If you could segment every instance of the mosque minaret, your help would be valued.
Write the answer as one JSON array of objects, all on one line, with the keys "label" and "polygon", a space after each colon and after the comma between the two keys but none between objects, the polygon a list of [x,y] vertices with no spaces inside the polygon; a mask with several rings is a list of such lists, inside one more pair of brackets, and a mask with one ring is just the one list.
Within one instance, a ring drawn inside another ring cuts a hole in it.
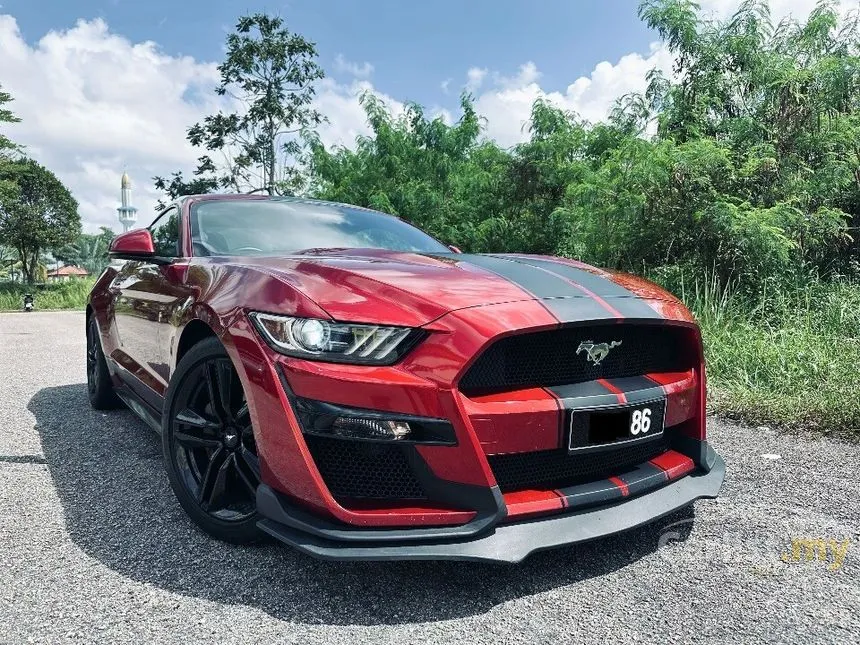
[{"label": "mosque minaret", "polygon": [[123,173],[121,180],[121,206],[117,209],[119,221],[123,228],[123,232],[127,231],[134,226],[137,220],[137,209],[132,205],[131,192],[131,183],[128,173]]}]

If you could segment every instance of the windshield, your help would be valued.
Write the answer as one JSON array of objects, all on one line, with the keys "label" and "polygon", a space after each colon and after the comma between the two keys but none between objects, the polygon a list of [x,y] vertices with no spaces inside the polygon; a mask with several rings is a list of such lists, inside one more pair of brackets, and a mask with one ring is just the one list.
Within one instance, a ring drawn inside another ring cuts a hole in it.
[{"label": "windshield", "polygon": [[238,199],[203,201],[193,206],[191,212],[192,239],[195,255],[285,255],[311,249],[328,248],[375,248],[411,252],[450,252],[446,247],[425,233],[391,215],[338,204],[297,200],[286,198],[275,198],[266,200]]}]

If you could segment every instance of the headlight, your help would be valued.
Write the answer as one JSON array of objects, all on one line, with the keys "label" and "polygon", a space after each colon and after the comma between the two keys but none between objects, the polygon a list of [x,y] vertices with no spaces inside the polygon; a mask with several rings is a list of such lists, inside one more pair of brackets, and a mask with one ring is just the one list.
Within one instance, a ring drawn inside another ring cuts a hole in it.
[{"label": "headlight", "polygon": [[272,348],[283,354],[304,358],[335,362],[386,365],[394,363],[407,352],[424,333],[419,330],[409,328],[334,322],[321,319],[293,317],[254,312],[249,315],[260,333]]}]

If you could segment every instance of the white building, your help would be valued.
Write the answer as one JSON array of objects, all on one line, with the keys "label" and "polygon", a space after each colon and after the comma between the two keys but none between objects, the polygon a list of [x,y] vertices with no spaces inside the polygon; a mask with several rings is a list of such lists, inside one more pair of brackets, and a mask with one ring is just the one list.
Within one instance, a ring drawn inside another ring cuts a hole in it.
[{"label": "white building", "polygon": [[137,220],[137,209],[132,205],[131,192],[131,184],[130,179],[127,173],[123,173],[121,180],[121,206],[117,209],[119,221],[123,228],[123,233],[134,227]]}]

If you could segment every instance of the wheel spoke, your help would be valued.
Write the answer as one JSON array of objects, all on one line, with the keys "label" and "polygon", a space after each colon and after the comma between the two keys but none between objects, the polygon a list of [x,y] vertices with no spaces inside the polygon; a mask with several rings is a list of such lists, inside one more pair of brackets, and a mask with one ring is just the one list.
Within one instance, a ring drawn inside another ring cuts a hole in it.
[{"label": "wheel spoke", "polygon": [[254,498],[256,495],[256,491],[260,481],[259,470],[259,465],[257,457],[245,448],[234,456],[236,469],[240,479]]},{"label": "wheel spoke", "polygon": [[230,467],[231,455],[224,449],[219,447],[212,455],[209,463],[201,480],[198,496],[198,500],[209,513],[218,510],[224,499],[226,489],[227,473]]},{"label": "wheel spoke", "polygon": [[212,412],[222,424],[226,424],[229,420],[225,415],[220,403],[221,398],[220,391],[218,368],[216,362],[206,362],[205,369],[206,382],[209,398],[211,404]]},{"label": "wheel spoke", "polygon": [[235,420],[238,426],[242,428],[246,428],[251,425],[251,421],[247,402],[244,402],[237,412],[235,416]]},{"label": "wheel spoke", "polygon": [[175,423],[184,428],[174,431],[174,439],[186,448],[217,448],[222,444],[215,434],[219,428],[218,424],[208,420],[189,408],[185,408],[175,416]]},{"label": "wheel spoke", "polygon": [[219,377],[218,381],[220,402],[222,409],[225,413],[227,419],[234,421],[232,401],[234,372],[232,365],[229,360],[221,360],[217,362],[218,367]]},{"label": "wheel spoke", "polygon": [[233,419],[231,407],[231,394],[233,378],[233,371],[232,366],[228,360],[219,360],[206,363],[206,377],[208,392],[214,413],[223,424],[230,423]]},{"label": "wheel spoke", "polygon": [[175,421],[187,427],[216,431],[221,427],[216,423],[206,419],[190,408],[185,408],[175,416]]},{"label": "wheel spoke", "polygon": [[174,432],[174,439],[181,445],[187,448],[205,448],[213,449],[221,447],[221,442],[216,438],[205,436],[195,429],[191,431],[178,431]]}]

